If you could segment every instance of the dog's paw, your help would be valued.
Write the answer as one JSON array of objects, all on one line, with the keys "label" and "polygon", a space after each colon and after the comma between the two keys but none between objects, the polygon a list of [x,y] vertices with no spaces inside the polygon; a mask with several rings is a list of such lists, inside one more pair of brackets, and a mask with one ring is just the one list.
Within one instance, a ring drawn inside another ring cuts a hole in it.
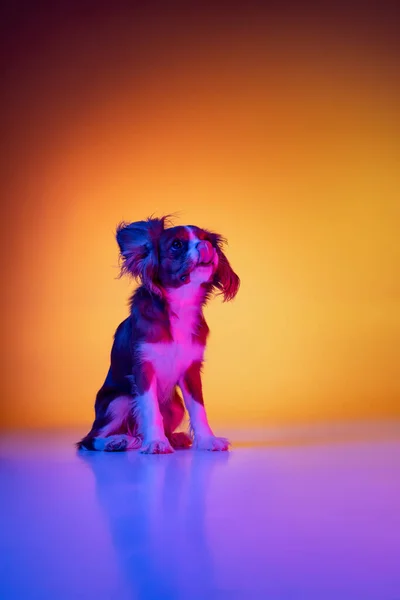
[{"label": "dog's paw", "polygon": [[169,440],[171,444],[174,449],[186,449],[192,446],[192,438],[187,433],[183,432],[174,432],[176,433],[172,433],[169,437]]},{"label": "dog's paw", "polygon": [[194,448],[198,450],[217,451],[215,452],[225,451],[229,451],[230,443],[228,439],[222,437],[210,436],[205,437],[199,437],[195,438],[194,443]]},{"label": "dog's paw", "polygon": [[118,452],[125,451],[128,446],[128,438],[124,435],[114,435],[104,439],[105,444],[104,447],[104,451],[109,452]]},{"label": "dog's paw", "polygon": [[168,440],[166,438],[165,440],[161,439],[162,440],[153,440],[149,442],[144,442],[140,452],[146,454],[164,454],[173,453],[174,450]]}]

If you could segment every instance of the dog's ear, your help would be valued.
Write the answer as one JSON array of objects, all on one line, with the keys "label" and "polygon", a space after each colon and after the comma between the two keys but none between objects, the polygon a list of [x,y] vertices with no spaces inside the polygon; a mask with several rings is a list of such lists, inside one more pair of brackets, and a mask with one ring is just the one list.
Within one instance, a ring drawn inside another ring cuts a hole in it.
[{"label": "dog's ear", "polygon": [[121,275],[128,274],[140,280],[145,287],[155,294],[162,296],[161,288],[157,285],[158,263],[158,241],[165,227],[166,217],[158,219],[151,218],[145,221],[140,221],[128,224],[123,222],[117,227],[116,238],[120,249],[122,261],[121,270]]},{"label": "dog's ear", "polygon": [[213,244],[217,251],[218,257],[218,267],[213,279],[213,286],[220,291],[223,296],[223,301],[231,301],[236,295],[240,286],[240,280],[237,274],[233,270],[226,256],[223,251],[223,248],[226,243],[225,238],[218,234],[211,234],[213,239]]}]

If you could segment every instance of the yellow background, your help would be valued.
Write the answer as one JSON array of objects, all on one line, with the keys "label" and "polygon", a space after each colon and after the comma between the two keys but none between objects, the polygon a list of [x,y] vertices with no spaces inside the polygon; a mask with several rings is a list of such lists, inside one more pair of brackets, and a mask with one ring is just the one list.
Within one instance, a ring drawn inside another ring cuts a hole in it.
[{"label": "yellow background", "polygon": [[196,224],[223,233],[229,240],[227,255],[243,282],[237,300],[227,305],[216,299],[205,310],[211,330],[204,379],[205,396],[211,420],[214,424],[262,424],[400,416],[399,341],[400,337],[399,296],[399,90],[396,82],[396,64],[390,45],[362,30],[357,37],[352,26],[339,31],[327,20],[301,25],[255,13],[236,20],[177,18],[142,13],[134,18],[121,12],[92,19],[61,19],[56,28],[35,31],[29,49],[18,52],[18,39],[5,77],[6,167],[3,219],[3,353],[2,426],[90,426],[92,418],[94,398],[105,377],[114,329],[125,316],[132,282],[116,279],[118,262],[114,232],[117,222],[143,219],[152,214],[179,212],[178,224]]}]

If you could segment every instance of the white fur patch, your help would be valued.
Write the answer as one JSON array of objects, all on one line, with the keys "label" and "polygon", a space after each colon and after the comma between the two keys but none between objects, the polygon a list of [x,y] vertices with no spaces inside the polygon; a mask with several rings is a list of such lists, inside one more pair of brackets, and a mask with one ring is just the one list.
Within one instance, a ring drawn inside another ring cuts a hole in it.
[{"label": "white fur patch", "polygon": [[184,334],[179,329],[175,334],[180,341],[167,343],[143,343],[141,347],[141,355],[144,360],[151,362],[156,374],[157,384],[157,395],[160,402],[164,402],[169,400],[174,387],[177,385],[179,380],[194,361],[202,361],[204,353],[204,347],[198,344],[193,344],[190,340],[183,341]]},{"label": "white fur patch", "polygon": [[185,228],[189,235],[189,243],[188,254],[193,260],[197,261],[199,255],[197,250],[196,247],[199,241],[200,241],[194,233],[191,227],[187,226]]},{"label": "white fur patch", "polygon": [[132,398],[129,396],[121,396],[116,398],[112,401],[108,407],[107,411],[107,415],[111,417],[111,421],[106,425],[99,431],[99,437],[106,437],[119,429],[127,419],[132,409]]},{"label": "white fur patch", "polygon": [[159,401],[157,395],[157,384],[154,378],[149,389],[149,390],[142,395],[135,398],[134,402],[135,404],[134,413],[138,422],[139,431],[144,437],[144,444],[152,440],[159,440],[165,438],[163,419],[159,407]]},{"label": "white fur patch", "polygon": [[204,354],[204,346],[193,342],[192,337],[199,313],[199,283],[191,282],[186,285],[176,289],[168,290],[169,309],[173,342],[148,343],[146,342],[141,345],[141,353],[142,359],[151,363],[156,373],[158,398],[160,402],[168,400],[172,391],[188,368],[195,361],[202,361]]}]

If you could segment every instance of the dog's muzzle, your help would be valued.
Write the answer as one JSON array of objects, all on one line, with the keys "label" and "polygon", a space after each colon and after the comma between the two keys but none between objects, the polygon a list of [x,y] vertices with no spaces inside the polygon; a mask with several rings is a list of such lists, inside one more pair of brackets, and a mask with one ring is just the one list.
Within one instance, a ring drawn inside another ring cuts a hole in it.
[{"label": "dog's muzzle", "polygon": [[213,260],[215,251],[211,243],[208,241],[203,240],[197,244],[196,248],[199,254],[199,264],[206,265],[210,264]]}]

